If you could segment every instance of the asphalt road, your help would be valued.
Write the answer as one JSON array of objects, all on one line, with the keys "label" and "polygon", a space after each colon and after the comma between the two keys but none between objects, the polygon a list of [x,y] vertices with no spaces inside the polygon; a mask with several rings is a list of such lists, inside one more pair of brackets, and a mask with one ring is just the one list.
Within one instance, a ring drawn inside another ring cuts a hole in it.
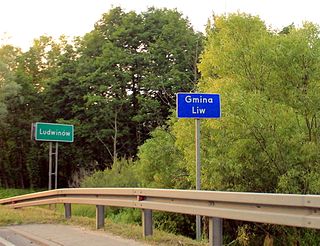
[{"label": "asphalt road", "polygon": [[102,231],[91,231],[78,227],[66,225],[35,224],[30,225],[23,225],[0,227],[0,246],[62,246],[103,246],[146,246],[146,244],[139,243],[133,240],[127,240],[107,233]]}]

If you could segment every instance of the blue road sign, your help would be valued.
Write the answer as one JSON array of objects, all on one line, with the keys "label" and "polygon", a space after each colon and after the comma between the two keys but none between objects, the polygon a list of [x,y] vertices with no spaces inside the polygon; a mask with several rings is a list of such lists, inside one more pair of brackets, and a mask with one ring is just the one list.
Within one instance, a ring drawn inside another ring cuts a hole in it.
[{"label": "blue road sign", "polygon": [[177,93],[176,99],[177,107],[177,117],[180,118],[221,118],[221,112],[220,95],[218,94],[191,93],[190,93]]}]

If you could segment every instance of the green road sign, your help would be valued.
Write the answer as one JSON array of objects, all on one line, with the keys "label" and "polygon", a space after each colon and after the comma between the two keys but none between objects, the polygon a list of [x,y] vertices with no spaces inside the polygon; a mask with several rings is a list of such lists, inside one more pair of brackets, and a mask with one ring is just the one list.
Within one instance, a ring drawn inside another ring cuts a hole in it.
[{"label": "green road sign", "polygon": [[74,126],[72,125],[60,124],[47,123],[37,122],[35,125],[34,134],[35,132],[35,140],[40,141],[61,142],[73,142],[74,140]]}]

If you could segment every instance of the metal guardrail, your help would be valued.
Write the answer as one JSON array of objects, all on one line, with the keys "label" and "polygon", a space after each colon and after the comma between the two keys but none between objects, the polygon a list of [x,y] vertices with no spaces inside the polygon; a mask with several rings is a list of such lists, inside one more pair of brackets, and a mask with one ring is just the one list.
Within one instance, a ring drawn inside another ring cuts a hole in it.
[{"label": "metal guardrail", "polygon": [[209,245],[222,245],[222,218],[228,219],[293,226],[320,229],[320,195],[314,195],[271,194],[259,193],[224,192],[210,191],[178,190],[131,188],[79,188],[77,189],[60,189],[24,195],[0,200],[0,204],[9,206],[15,208],[48,204],[65,204],[65,218],[71,218],[71,204],[89,204],[96,205],[96,227],[100,228],[104,226],[104,218],[105,206],[110,206],[134,208],[142,209],[143,232],[144,236],[152,236],[152,211],[154,210],[205,216],[209,218]]}]

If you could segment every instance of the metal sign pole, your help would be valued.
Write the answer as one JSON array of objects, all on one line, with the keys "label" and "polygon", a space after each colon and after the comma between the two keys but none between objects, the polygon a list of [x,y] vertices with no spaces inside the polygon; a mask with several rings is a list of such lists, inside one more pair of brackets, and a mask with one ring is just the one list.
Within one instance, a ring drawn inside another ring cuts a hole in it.
[{"label": "metal sign pole", "polygon": [[55,149],[55,189],[57,189],[58,185],[57,186],[58,171],[58,142],[56,142]]},{"label": "metal sign pole", "polygon": [[[200,146],[200,119],[196,119],[195,122],[195,135],[196,153],[196,190],[201,190],[201,165]],[[200,215],[196,215],[196,238],[197,240],[201,240],[201,217]]]},{"label": "metal sign pole", "polygon": [[49,180],[48,189],[51,190],[52,188],[52,142],[49,142]]},{"label": "metal sign pole", "polygon": [[[201,167],[200,144],[200,119],[208,118],[221,118],[221,109],[220,96],[219,94],[197,93],[187,93],[183,92],[181,93],[177,93],[176,97],[177,113],[177,118],[191,118],[195,119],[195,134],[196,156],[196,190],[201,190]],[[201,240],[201,216],[196,215],[196,236],[197,240]],[[221,232],[221,239],[222,237],[222,230]]]}]

